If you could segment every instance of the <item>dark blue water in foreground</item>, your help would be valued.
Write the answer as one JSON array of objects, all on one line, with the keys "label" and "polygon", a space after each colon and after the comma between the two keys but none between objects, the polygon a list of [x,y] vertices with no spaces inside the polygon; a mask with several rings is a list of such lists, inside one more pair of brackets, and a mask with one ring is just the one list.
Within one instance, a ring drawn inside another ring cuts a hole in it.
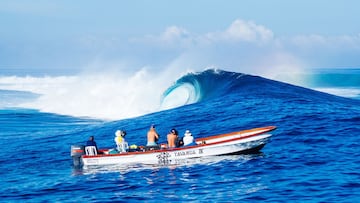
[{"label": "dark blue water in foreground", "polygon": [[[186,201],[203,202],[360,202],[360,100],[343,98],[254,76],[211,70],[195,75],[191,74],[183,77],[165,93],[164,97],[185,83],[193,85],[196,90],[192,96],[199,102],[193,104],[136,118],[109,122],[49,114],[27,109],[0,109],[0,141],[2,148],[0,152],[0,171],[1,175],[0,190],[0,201],[7,202],[182,202]],[[86,141],[89,135],[94,135],[99,147],[112,147],[115,129],[126,129],[128,143],[145,144],[145,134],[151,123],[155,123],[163,141],[168,130],[174,127],[183,132],[189,128],[197,138],[215,134],[271,125],[275,125],[279,128],[273,133],[272,139],[259,154],[216,157],[192,160],[179,165],[159,166],[145,166],[139,165],[76,169],[71,166],[70,145]]]}]

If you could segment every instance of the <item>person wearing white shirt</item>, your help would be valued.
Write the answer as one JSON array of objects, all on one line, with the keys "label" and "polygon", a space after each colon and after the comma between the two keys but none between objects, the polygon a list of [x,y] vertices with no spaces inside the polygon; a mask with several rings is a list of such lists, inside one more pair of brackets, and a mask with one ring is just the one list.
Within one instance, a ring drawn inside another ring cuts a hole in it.
[{"label": "person wearing white shirt", "polygon": [[127,152],[129,148],[128,145],[128,144],[125,140],[125,138],[126,132],[121,130],[117,130],[115,134],[116,135],[114,139],[114,140],[116,143],[117,147],[117,151],[121,153],[122,152]]},{"label": "person wearing white shirt", "polygon": [[194,138],[189,130],[186,130],[184,135],[183,140],[184,146],[188,146],[194,144]]}]

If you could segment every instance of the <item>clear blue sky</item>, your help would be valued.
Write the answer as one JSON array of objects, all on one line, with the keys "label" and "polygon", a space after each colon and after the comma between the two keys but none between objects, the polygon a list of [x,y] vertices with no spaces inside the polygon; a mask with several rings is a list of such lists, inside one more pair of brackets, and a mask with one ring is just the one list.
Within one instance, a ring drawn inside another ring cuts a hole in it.
[{"label": "clear blue sky", "polygon": [[192,68],[203,68],[210,65],[221,67],[241,66],[254,67],[265,67],[259,60],[266,64],[268,60],[271,66],[282,66],[292,64],[313,68],[322,67],[360,67],[360,1],[352,0],[335,1],[318,0],[314,1],[306,0],[293,1],[273,0],[264,1],[256,0],[181,0],[177,1],[157,0],[102,1],[86,0],[73,1],[67,0],[58,1],[42,0],[35,1],[21,0],[0,0],[0,74],[23,72],[54,70],[60,72],[74,72],[88,68],[120,67],[133,68],[147,66],[159,68],[175,64]]}]

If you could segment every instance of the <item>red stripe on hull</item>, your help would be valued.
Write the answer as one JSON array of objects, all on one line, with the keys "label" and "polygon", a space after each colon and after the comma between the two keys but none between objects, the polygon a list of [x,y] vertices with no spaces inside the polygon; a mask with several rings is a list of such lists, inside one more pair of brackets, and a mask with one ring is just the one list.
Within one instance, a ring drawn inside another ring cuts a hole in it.
[{"label": "red stripe on hull", "polygon": [[268,127],[257,128],[235,132],[228,133],[224,134],[216,135],[208,137],[200,138],[196,139],[196,142],[200,142],[213,139],[226,137],[229,136],[240,134],[243,134],[252,132],[257,131],[261,131],[261,132],[254,134],[251,135],[256,135],[261,134],[275,130],[277,128],[274,126],[266,126]]}]

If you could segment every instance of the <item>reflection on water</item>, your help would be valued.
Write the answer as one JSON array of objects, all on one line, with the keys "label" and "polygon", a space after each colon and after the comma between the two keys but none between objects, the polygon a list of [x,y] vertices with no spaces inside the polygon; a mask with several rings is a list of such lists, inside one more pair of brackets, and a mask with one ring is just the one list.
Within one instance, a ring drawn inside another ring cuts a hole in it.
[{"label": "reflection on water", "polygon": [[234,155],[214,156],[202,157],[187,159],[180,159],[170,162],[161,162],[157,164],[145,164],[141,163],[121,164],[117,164],[98,166],[85,166],[82,168],[78,168],[74,167],[72,173],[74,175],[86,175],[98,173],[109,173],[118,172],[122,174],[125,174],[129,172],[139,171],[143,170],[147,170],[156,171],[162,168],[170,169],[170,171],[180,167],[194,167],[197,165],[217,165],[227,161],[232,161],[245,162],[252,159],[257,158],[264,156],[261,152],[260,153],[245,155]]},{"label": "reflection on water", "polygon": [[214,198],[220,201],[232,200],[236,201],[247,195],[257,195],[271,187],[271,183],[268,181],[269,177],[260,170],[263,166],[265,159],[263,153],[244,155],[213,156],[182,160],[175,163],[149,164],[129,164],[87,167],[80,169],[73,169],[72,176],[72,180],[76,180],[75,184],[81,189],[81,194],[86,194],[91,193],[95,190],[100,191],[105,194],[104,198],[109,198],[109,193],[115,197],[124,200],[129,198],[138,201],[147,200],[155,200],[149,202],[175,202],[181,199],[183,201],[197,202],[201,196],[201,201],[208,201],[213,202]]}]

